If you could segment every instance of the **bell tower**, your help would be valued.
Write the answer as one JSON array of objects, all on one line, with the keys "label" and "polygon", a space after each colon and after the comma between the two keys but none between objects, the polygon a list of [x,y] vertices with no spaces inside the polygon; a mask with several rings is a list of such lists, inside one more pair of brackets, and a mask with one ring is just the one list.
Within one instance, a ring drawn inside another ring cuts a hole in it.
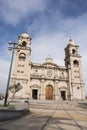
[{"label": "bell tower", "polygon": [[72,101],[73,100],[80,100],[78,99],[83,100],[85,99],[84,88],[83,76],[82,71],[81,57],[79,53],[79,46],[75,44],[72,40],[73,39],[69,39],[69,41],[66,48],[65,49],[65,65],[68,70],[69,81],[69,85],[70,95],[69,95]]},{"label": "bell tower", "polygon": [[18,45],[16,49],[16,52],[14,62],[13,74],[16,75],[14,74],[19,75],[26,75],[28,70],[28,62],[30,62],[31,48],[30,49],[31,41],[31,37],[27,34],[29,33],[25,32],[19,36],[18,37]]},{"label": "bell tower", "polygon": [[23,96],[21,97],[28,97],[26,96],[26,92],[27,92],[29,88],[28,87],[30,76],[30,61],[31,63],[30,59],[31,51],[31,46],[30,48],[31,44],[31,37],[27,34],[29,33],[25,32],[19,36],[18,37],[18,46],[16,47],[14,59],[13,66],[13,68],[11,76],[11,80],[10,84],[15,84],[20,83],[22,87],[22,90],[20,90],[19,94],[18,94],[20,98],[21,98],[20,94],[21,95]]}]

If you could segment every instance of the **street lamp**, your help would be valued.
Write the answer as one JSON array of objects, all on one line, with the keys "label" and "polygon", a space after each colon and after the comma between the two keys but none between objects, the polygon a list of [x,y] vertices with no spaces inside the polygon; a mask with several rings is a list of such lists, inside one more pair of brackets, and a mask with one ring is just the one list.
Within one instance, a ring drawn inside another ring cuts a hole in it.
[{"label": "street lamp", "polygon": [[10,80],[11,73],[13,60],[14,56],[14,49],[16,49],[16,47],[17,43],[13,42],[9,42],[9,45],[13,45],[13,47],[10,47],[7,49],[12,50],[12,54],[10,66],[8,78],[6,91],[4,103],[4,106],[8,105],[7,104],[8,92],[9,88]]}]

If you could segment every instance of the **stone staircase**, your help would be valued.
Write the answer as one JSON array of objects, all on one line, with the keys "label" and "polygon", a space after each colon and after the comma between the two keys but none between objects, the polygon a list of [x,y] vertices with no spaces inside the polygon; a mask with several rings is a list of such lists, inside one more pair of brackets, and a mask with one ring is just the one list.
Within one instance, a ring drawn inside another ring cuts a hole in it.
[{"label": "stone staircase", "polygon": [[62,109],[62,103],[64,102],[60,102],[52,100],[30,100],[29,103],[29,108],[43,109],[51,109],[49,110],[53,109],[51,110],[55,109],[54,110],[58,109]]}]

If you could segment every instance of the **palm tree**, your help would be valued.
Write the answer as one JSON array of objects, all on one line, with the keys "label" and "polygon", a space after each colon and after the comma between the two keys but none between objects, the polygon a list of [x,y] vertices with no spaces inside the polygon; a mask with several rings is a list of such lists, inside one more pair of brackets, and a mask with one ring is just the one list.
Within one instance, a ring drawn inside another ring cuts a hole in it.
[{"label": "palm tree", "polygon": [[16,93],[17,92],[21,89],[22,89],[22,85],[21,87],[20,83],[16,83],[18,84],[15,84],[9,87],[9,90],[13,93],[12,100],[13,100]]}]

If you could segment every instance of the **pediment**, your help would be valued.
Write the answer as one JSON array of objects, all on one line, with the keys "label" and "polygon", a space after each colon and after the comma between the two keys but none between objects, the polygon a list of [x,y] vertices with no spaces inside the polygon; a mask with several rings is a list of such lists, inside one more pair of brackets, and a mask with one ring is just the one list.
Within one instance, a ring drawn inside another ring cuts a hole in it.
[{"label": "pediment", "polygon": [[40,88],[40,86],[36,84],[34,84],[29,87],[33,88]]}]

